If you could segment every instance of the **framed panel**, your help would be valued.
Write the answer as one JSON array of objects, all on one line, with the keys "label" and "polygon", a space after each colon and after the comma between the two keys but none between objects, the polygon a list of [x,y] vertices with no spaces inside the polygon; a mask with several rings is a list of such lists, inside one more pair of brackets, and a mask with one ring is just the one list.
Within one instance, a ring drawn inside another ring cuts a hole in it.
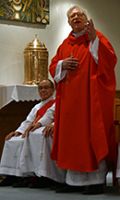
[{"label": "framed panel", "polygon": [[14,21],[19,22],[35,24],[49,24],[49,0],[0,0],[0,20]]}]

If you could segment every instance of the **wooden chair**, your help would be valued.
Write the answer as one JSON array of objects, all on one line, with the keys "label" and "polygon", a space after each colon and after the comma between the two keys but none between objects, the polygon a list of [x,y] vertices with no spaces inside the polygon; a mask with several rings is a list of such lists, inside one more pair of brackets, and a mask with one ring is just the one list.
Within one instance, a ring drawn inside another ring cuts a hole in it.
[{"label": "wooden chair", "polygon": [[114,123],[115,127],[116,141],[117,143],[120,142],[120,98],[116,98],[115,100],[114,113]]},{"label": "wooden chair", "polygon": [[[120,98],[116,98],[115,100],[114,109],[114,126],[115,132],[116,146],[116,153],[117,155],[118,145],[119,141],[120,143]],[[117,156],[116,154],[115,162],[112,163],[112,167],[111,167],[113,182],[113,186],[117,186],[118,184],[118,182],[116,176],[116,172],[117,160]]]}]

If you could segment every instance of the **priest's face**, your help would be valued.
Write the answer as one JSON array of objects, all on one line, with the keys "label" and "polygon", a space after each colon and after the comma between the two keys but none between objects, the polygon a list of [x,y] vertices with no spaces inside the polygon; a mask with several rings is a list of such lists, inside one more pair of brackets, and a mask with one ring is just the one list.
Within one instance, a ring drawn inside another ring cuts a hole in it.
[{"label": "priest's face", "polygon": [[46,100],[51,96],[53,95],[54,91],[54,87],[49,80],[44,80],[40,82],[38,88],[39,94],[41,98],[41,100]]},{"label": "priest's face", "polygon": [[75,8],[69,13],[68,18],[68,22],[69,24],[72,28],[74,32],[79,32],[83,30],[84,30],[86,24],[88,20],[86,15],[84,15],[86,14],[82,12],[77,8]]}]

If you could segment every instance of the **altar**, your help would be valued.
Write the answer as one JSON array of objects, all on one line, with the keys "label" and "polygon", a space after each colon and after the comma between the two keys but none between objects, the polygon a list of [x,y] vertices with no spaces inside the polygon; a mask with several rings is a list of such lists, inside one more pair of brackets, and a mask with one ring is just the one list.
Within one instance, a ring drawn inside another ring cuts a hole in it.
[{"label": "altar", "polygon": [[0,109],[8,104],[13,101],[19,102],[20,101],[30,101],[39,100],[40,98],[38,94],[38,90],[36,85],[0,85]]},{"label": "altar", "polygon": [[1,155],[4,143],[5,136],[10,132],[16,129],[25,118],[35,104],[37,104],[40,100],[39,94],[38,93],[38,89],[36,85],[0,85],[0,158],[1,156]]}]

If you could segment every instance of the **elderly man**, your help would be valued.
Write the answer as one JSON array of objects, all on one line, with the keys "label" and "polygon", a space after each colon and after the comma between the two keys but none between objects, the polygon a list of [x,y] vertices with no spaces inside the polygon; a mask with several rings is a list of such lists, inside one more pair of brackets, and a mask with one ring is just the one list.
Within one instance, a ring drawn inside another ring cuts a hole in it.
[{"label": "elderly man", "polygon": [[52,60],[50,66],[50,72],[56,83],[56,98],[55,121],[52,154],[52,159],[56,160],[58,167],[67,171],[66,176],[66,183],[68,184],[59,191],[63,192],[72,191],[72,189],[78,186],[80,190],[84,190],[83,194],[90,194],[103,193],[103,191],[106,173],[106,159],[109,153],[109,140],[111,133],[111,128],[113,124],[113,109],[115,93],[115,76],[114,69],[117,59],[113,47],[105,36],[100,32],[95,29],[92,19],[89,20],[84,10],[77,6],[73,6],[67,11],[68,22],[72,29],[72,31],[59,47],[55,56]]},{"label": "elderly man", "polygon": [[[55,100],[54,99],[54,94],[53,96],[54,90],[54,85],[51,80],[44,80],[40,82],[38,86],[38,90],[40,97],[41,101],[37,105],[36,104],[28,115],[25,121],[23,121],[16,131],[14,131],[10,133],[6,136],[5,143],[2,155],[0,166],[0,174],[3,175],[11,175],[6,177],[0,184],[0,186],[11,185],[13,181],[14,177],[11,176],[17,176],[19,177],[24,176],[24,175],[20,168],[20,161],[21,155],[25,141],[26,137],[26,132],[37,123],[37,121],[41,119],[49,107],[51,107]],[[42,132],[40,131],[42,130],[38,129],[38,133]]]}]

